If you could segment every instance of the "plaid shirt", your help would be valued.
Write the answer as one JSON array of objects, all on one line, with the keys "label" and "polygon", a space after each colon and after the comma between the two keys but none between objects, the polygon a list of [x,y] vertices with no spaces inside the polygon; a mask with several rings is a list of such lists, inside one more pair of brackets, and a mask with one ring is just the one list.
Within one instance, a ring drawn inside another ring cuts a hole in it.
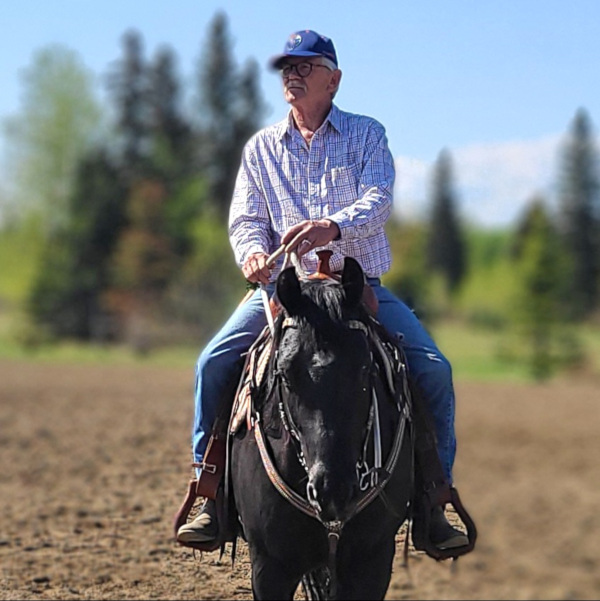
[{"label": "plaid shirt", "polygon": [[[256,252],[273,253],[280,245],[280,239],[289,227],[303,220],[332,219],[339,227],[341,236],[326,247],[333,251],[330,263],[332,270],[341,271],[345,255],[357,259],[368,277],[380,277],[390,268],[391,254],[384,226],[391,212],[395,169],[383,126],[372,118],[340,111],[334,104],[325,121],[315,133],[309,146],[294,126],[291,111],[283,121],[258,131],[246,144],[236,182],[229,217],[229,234],[236,261],[241,267],[249,255]],[[317,270],[317,248],[302,256],[302,265],[309,273]],[[274,281],[282,263],[281,259],[271,275]]]}]

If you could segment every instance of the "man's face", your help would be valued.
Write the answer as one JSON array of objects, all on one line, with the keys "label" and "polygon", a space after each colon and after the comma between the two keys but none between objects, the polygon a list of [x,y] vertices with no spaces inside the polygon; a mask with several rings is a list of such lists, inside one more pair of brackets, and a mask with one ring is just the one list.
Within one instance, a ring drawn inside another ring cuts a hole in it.
[{"label": "man's face", "polygon": [[283,82],[285,101],[292,105],[299,104],[317,104],[331,101],[331,95],[338,85],[335,83],[337,71],[333,71],[324,65],[320,64],[320,59],[316,57],[305,58],[301,57],[289,57],[285,62],[280,70]]}]

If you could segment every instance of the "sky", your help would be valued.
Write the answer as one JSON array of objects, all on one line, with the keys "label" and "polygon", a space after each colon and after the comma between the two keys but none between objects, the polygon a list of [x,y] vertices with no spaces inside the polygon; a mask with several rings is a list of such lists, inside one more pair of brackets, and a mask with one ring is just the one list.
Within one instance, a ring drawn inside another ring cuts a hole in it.
[{"label": "sky", "polygon": [[284,103],[279,76],[267,69],[267,59],[281,51],[291,32],[310,28],[333,39],[343,75],[336,102],[341,109],[374,117],[384,125],[397,168],[395,203],[400,216],[421,217],[426,213],[433,166],[442,149],[451,153],[454,169],[454,186],[458,210],[470,221],[490,227],[511,225],[521,214],[525,205],[536,193],[555,200],[561,153],[567,133],[578,109],[586,110],[595,129],[600,119],[600,0],[305,0],[291,3],[280,0],[51,0],[23,0],[3,3],[0,19],[3,33],[0,43],[0,120],[20,112],[23,72],[31,63],[35,51],[57,43],[77,52],[83,64],[96,75],[99,89],[104,89],[104,78],[111,64],[120,58],[122,35],[132,28],[141,34],[148,59],[163,45],[171,47],[178,58],[179,73],[191,86],[210,23],[219,11],[227,15],[233,55],[240,66],[251,57],[260,64],[260,86],[269,109],[265,124],[283,119],[289,107]]}]

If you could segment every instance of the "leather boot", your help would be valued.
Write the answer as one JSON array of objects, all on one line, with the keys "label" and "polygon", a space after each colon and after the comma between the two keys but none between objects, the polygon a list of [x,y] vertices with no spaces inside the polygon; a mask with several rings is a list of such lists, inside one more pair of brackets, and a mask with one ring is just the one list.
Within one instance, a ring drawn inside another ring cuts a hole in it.
[{"label": "leather boot", "polygon": [[214,541],[218,535],[218,527],[216,502],[211,499],[207,499],[203,505],[198,515],[192,521],[182,525],[177,532],[177,541],[185,543],[202,543]]},{"label": "leather boot", "polygon": [[451,525],[448,521],[445,515],[444,508],[440,505],[433,507],[430,520],[429,535],[430,540],[439,550],[450,549],[465,546],[469,544],[469,540],[466,534]]}]

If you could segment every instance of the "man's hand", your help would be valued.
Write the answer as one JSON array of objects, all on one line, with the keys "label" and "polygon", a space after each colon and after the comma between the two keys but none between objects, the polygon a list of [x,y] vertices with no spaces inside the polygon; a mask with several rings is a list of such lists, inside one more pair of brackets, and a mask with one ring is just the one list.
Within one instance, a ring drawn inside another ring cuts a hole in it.
[{"label": "man's hand", "polygon": [[320,220],[308,220],[300,222],[288,229],[280,241],[286,245],[285,251],[288,253],[295,250],[300,257],[314,248],[324,246],[339,236],[340,232],[338,225],[334,222],[328,219]]},{"label": "man's hand", "polygon": [[260,252],[254,253],[248,256],[242,267],[242,272],[247,280],[252,283],[257,283],[268,284],[271,270],[266,263],[270,255]]}]

